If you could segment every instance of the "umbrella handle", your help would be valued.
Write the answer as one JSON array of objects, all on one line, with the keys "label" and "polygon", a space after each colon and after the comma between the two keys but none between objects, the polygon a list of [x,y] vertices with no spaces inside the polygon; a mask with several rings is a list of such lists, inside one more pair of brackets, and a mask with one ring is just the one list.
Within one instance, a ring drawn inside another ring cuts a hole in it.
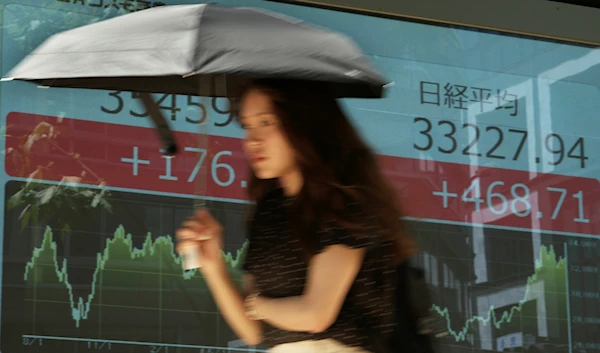
[{"label": "umbrella handle", "polygon": [[140,92],[139,96],[151,119],[162,143],[163,147],[163,154],[169,156],[175,155],[178,151],[178,147],[172,131],[167,121],[160,110],[160,109],[150,94],[146,92]]}]

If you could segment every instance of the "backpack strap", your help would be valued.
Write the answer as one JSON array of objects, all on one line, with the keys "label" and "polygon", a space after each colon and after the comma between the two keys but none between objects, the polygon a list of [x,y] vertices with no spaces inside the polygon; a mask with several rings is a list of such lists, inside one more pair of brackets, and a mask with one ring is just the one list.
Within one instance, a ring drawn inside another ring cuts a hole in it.
[{"label": "backpack strap", "polygon": [[423,270],[412,266],[408,260],[397,267],[396,321],[396,325],[393,340],[391,344],[393,352],[436,353],[437,339],[446,336],[448,332],[445,321],[435,313],[431,311],[434,302],[433,293],[425,279],[425,274]]},{"label": "backpack strap", "polygon": [[407,289],[409,293],[408,301],[416,320],[416,333],[420,335],[432,336],[434,338],[440,338],[448,335],[448,329],[443,319],[430,310],[434,306],[433,293],[425,279],[424,270],[408,265],[408,274]]}]

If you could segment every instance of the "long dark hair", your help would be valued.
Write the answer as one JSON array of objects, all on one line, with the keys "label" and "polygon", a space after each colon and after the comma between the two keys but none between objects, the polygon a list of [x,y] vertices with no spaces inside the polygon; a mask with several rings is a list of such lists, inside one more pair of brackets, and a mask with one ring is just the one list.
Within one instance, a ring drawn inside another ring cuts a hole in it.
[{"label": "long dark hair", "polygon": [[[383,236],[393,239],[397,246],[396,262],[401,261],[415,252],[415,243],[401,219],[402,213],[393,189],[382,174],[374,154],[359,135],[340,107],[336,99],[331,96],[324,85],[280,80],[255,80],[243,88],[239,95],[241,98],[247,92],[256,89],[270,97],[275,111],[281,122],[283,130],[294,149],[304,183],[291,212],[294,227],[306,248],[308,254],[314,253],[314,247],[318,239],[316,229],[324,215],[332,216],[359,236],[365,226],[363,220],[344,216],[343,208],[350,203],[357,203],[366,211],[375,218]],[[248,189],[250,200],[259,203],[270,192],[279,187],[277,180],[257,179],[251,171]]]}]

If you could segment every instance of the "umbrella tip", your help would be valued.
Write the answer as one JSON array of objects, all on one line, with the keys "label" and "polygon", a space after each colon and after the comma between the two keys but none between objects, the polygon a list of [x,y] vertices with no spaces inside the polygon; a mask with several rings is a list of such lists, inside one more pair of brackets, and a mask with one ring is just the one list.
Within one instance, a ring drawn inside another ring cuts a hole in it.
[{"label": "umbrella tip", "polygon": [[0,82],[11,81],[15,79],[11,77],[10,77],[4,77],[0,79]]},{"label": "umbrella tip", "polygon": [[395,85],[395,81],[391,81],[393,82],[390,82],[384,85],[383,86],[384,90],[386,88],[389,88]]},{"label": "umbrella tip", "polygon": [[176,153],[177,155],[178,150],[178,146],[174,143],[167,143],[161,151],[167,158],[171,158],[175,156]]}]

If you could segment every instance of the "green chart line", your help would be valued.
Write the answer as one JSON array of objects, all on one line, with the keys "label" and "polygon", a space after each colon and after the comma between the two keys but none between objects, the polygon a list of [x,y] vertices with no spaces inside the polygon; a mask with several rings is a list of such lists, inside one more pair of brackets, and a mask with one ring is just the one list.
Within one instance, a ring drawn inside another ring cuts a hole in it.
[{"label": "green chart line", "polygon": [[[106,270],[111,260],[115,260],[121,271],[133,275],[140,271],[132,270],[134,263],[145,265],[160,266],[165,260],[165,254],[168,260],[172,260],[178,276],[185,280],[189,280],[200,274],[196,270],[184,271],[182,257],[174,252],[174,240],[169,236],[160,236],[153,240],[149,232],[141,249],[134,248],[131,234],[126,234],[123,226],[119,226],[115,232],[113,239],[107,239],[105,248],[102,252],[97,254],[96,268],[93,274],[90,293],[85,300],[82,296],[74,299],[73,288],[67,273],[67,258],[63,259],[61,267],[57,258],[57,244],[53,240],[53,233],[51,228],[47,227],[44,233],[42,245],[34,249],[32,259],[25,265],[24,281],[31,281],[37,286],[36,270],[53,267],[57,282],[66,286],[71,305],[71,314],[78,328],[82,320],[87,319],[97,290],[99,272]],[[238,269],[247,249],[247,242],[238,250],[235,258],[231,253],[223,254],[226,262],[231,269]],[[167,272],[162,272],[164,276]],[[160,274],[157,270],[156,275]]]},{"label": "green chart line", "polygon": [[446,320],[448,332],[454,337],[457,342],[466,340],[467,335],[475,325],[481,323],[486,326],[492,324],[496,329],[500,329],[503,324],[508,324],[512,322],[514,315],[521,312],[524,305],[529,301],[536,298],[532,294],[534,285],[542,281],[546,284],[550,283],[555,290],[545,291],[544,296],[564,296],[561,301],[566,309],[566,274],[567,266],[564,258],[557,259],[555,251],[553,247],[548,248],[542,245],[540,249],[540,258],[536,263],[536,269],[534,274],[528,277],[526,286],[525,293],[522,299],[508,310],[503,312],[501,316],[497,317],[494,306],[490,307],[487,317],[481,316],[474,316],[473,318],[466,320],[464,327],[457,331],[452,329],[451,320],[451,315],[448,308],[442,308],[436,305],[432,306],[431,310],[437,312],[440,316]]}]

